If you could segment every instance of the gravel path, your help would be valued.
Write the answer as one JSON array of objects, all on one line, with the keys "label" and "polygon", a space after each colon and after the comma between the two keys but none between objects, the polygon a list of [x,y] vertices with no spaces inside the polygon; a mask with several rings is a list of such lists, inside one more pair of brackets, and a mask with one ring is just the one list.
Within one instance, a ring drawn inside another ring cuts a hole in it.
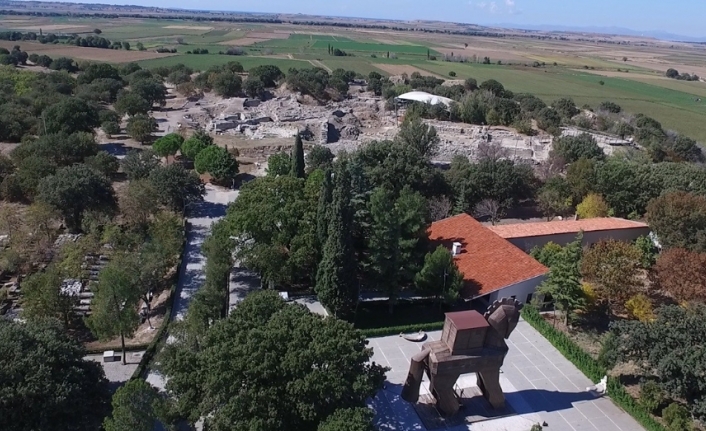
[{"label": "gravel path", "polygon": [[[225,216],[227,205],[237,198],[239,191],[206,185],[206,193],[204,197],[204,201],[192,207],[188,210],[186,234],[187,241],[182,264],[175,294],[174,308],[171,316],[171,320],[183,320],[189,305],[193,296],[203,283],[205,279],[204,269],[206,260],[201,251],[201,246],[210,232],[212,224]],[[160,390],[164,390],[165,386],[164,376],[152,368],[145,380]]]}]

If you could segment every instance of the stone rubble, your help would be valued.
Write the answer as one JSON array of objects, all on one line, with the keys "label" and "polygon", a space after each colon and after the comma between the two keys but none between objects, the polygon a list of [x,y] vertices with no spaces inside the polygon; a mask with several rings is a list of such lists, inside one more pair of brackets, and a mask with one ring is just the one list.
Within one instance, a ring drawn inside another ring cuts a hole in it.
[{"label": "stone rubble", "polygon": [[[385,109],[385,101],[368,93],[360,92],[343,101],[320,104],[310,98],[287,92],[278,92],[280,96],[261,102],[241,98],[221,99],[210,95],[198,112],[191,111],[186,119],[212,132],[245,137],[254,140],[273,138],[290,139],[298,133],[305,132],[309,144],[327,145],[335,153],[342,151],[352,151],[371,141],[393,139],[403,118],[404,109],[397,113]],[[534,136],[520,135],[510,128],[472,125],[434,120],[423,120],[436,128],[441,142],[435,162],[450,162],[453,157],[459,155],[475,159],[478,146],[483,143],[496,143],[505,148],[510,158],[537,163],[547,160],[552,146],[553,137],[545,134]],[[633,146],[631,141],[596,132],[590,132],[607,154],[612,154],[617,146]],[[562,135],[575,136],[585,132],[576,128],[565,128]]]}]

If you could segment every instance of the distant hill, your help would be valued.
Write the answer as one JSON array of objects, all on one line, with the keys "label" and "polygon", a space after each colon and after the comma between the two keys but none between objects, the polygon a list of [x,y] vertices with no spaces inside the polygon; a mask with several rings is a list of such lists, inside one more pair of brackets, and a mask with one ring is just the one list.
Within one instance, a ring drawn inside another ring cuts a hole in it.
[{"label": "distant hill", "polygon": [[502,23],[495,26],[499,27],[540,31],[579,32],[614,35],[636,36],[649,37],[662,40],[670,41],[693,42],[701,43],[706,42],[706,37],[697,37],[674,34],[662,31],[640,31],[619,27],[611,27],[589,26],[584,27],[576,26],[548,25],[531,25]]}]

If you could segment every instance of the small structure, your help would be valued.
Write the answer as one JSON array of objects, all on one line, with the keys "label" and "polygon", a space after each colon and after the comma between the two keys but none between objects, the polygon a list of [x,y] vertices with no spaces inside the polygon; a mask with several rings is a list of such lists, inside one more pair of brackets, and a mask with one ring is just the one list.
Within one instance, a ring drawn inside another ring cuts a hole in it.
[{"label": "small structure", "polygon": [[454,102],[452,99],[436,95],[421,91],[410,91],[412,92],[405,93],[397,97],[396,100],[402,101],[413,102],[418,102],[425,103],[431,105],[444,104],[447,108]]},{"label": "small structure", "polygon": [[108,351],[104,351],[103,356],[103,362],[112,362],[116,361],[120,359],[120,355],[116,356],[114,351],[110,350]]},{"label": "small structure", "polygon": [[458,412],[460,404],[453,387],[461,374],[476,373],[478,386],[485,398],[494,409],[504,409],[505,399],[499,381],[500,368],[508,351],[508,347],[505,341],[515,328],[519,320],[522,304],[511,298],[504,298],[493,303],[483,316],[475,310],[447,313],[441,340],[425,343],[422,347],[422,351],[411,359],[410,370],[401,394],[403,399],[413,403],[418,401],[422,376],[426,372],[430,382],[430,391],[435,400],[437,409],[445,416],[452,416]]},{"label": "small structure", "polygon": [[520,248],[528,252],[534,247],[541,247],[549,242],[553,242],[563,246],[575,240],[579,232],[583,232],[583,246],[589,246],[601,240],[608,239],[627,241],[633,241],[642,236],[650,235],[650,227],[645,223],[619,218],[606,217],[574,220],[509,224],[505,225],[489,226],[488,229]]}]

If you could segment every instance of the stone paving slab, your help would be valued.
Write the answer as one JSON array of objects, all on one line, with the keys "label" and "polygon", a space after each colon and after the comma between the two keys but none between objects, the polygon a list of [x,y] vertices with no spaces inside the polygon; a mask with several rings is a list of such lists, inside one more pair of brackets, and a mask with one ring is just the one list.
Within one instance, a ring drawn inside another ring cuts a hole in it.
[{"label": "stone paving slab", "polygon": [[[586,387],[595,385],[525,321],[521,321],[507,342],[510,349],[501,372],[500,383],[505,393],[507,402],[515,412],[513,416],[444,428],[439,428],[454,431],[529,431],[534,423],[547,422],[549,430],[568,431],[645,431],[635,420],[619,408],[607,397],[597,397],[586,391]],[[407,376],[411,357],[420,351],[423,342],[410,342],[399,336],[389,336],[369,339],[369,345],[374,351],[372,360],[391,369],[388,373],[385,387],[369,404],[376,412],[376,425],[380,431],[427,431],[412,405],[400,398],[401,389]],[[438,340],[442,331],[428,333],[427,341]],[[425,375],[419,394],[428,393],[428,382]],[[459,380],[467,384],[475,379],[474,374],[462,376]]]}]

